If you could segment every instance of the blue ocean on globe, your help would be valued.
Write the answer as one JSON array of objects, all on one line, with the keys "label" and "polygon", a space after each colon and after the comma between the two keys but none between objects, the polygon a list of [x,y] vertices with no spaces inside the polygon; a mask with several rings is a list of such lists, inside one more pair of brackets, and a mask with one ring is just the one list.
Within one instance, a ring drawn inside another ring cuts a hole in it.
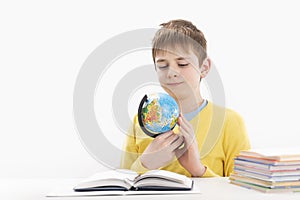
[{"label": "blue ocean on globe", "polygon": [[147,99],[144,103],[143,107],[142,108],[142,113],[141,113],[144,126],[147,130],[154,134],[159,134],[173,129],[177,122],[179,114],[179,108],[176,102],[170,95],[163,93],[155,93],[153,94],[147,95]]}]

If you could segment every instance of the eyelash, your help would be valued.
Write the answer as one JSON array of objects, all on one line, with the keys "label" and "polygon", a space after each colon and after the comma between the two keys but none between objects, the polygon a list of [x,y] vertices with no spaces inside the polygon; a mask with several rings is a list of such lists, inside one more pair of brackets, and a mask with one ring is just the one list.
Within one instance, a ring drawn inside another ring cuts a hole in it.
[{"label": "eyelash", "polygon": [[180,67],[184,67],[190,65],[188,64],[178,64]]},{"label": "eyelash", "polygon": [[[178,64],[179,67],[184,67],[190,65],[188,64]],[[161,69],[165,69],[169,66],[165,65],[167,66],[160,66],[157,68]]]}]

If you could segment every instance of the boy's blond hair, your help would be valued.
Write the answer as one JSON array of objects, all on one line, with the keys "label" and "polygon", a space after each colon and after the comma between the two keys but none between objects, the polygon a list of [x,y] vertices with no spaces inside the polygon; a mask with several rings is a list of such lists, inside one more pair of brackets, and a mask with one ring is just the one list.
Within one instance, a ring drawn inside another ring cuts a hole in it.
[{"label": "boy's blond hair", "polygon": [[152,54],[153,60],[155,63],[155,58],[157,54],[161,52],[170,51],[170,52],[175,51],[179,49],[185,51],[187,54],[191,49],[198,58],[200,67],[203,61],[207,57],[206,48],[206,40],[203,33],[194,25],[189,21],[178,19],[180,20],[172,20],[166,23],[160,24],[161,28],[157,31],[152,41]]}]

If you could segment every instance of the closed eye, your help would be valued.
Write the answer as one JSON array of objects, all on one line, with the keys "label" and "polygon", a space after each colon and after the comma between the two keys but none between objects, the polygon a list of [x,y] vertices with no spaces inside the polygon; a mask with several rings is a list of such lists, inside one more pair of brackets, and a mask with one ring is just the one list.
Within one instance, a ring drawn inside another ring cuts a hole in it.
[{"label": "closed eye", "polygon": [[158,66],[159,69],[165,69],[169,67],[166,65],[164,66]]},{"label": "closed eye", "polygon": [[184,67],[190,65],[188,64],[178,64],[179,67]]}]

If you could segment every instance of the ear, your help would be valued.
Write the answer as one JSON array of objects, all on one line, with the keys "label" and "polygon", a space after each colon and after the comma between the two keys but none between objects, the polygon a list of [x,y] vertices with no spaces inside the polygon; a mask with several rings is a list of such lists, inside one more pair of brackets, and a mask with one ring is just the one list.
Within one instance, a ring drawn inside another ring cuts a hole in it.
[{"label": "ear", "polygon": [[208,57],[206,58],[205,58],[200,68],[200,75],[201,79],[206,77],[211,67],[211,61]]}]

